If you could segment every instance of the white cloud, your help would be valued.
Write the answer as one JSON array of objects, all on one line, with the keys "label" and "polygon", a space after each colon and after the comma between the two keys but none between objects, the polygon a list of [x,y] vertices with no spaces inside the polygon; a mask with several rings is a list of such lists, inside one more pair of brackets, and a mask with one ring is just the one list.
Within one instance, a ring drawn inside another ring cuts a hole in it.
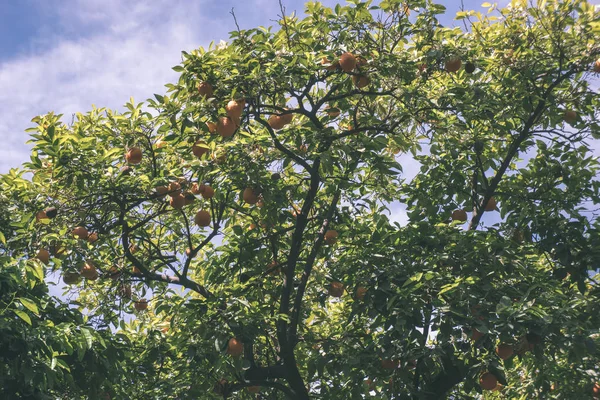
[{"label": "white cloud", "polygon": [[177,3],[164,1],[142,2],[133,5],[123,1],[77,0],[64,4],[57,10],[56,25],[67,26],[66,31],[96,32],[90,35],[77,38],[67,38],[54,36],[35,38],[36,46],[30,53],[0,65],[0,108],[4,117],[0,120],[0,137],[4,143],[0,150],[0,173],[6,172],[9,168],[18,166],[28,158],[28,147],[24,144],[29,137],[23,131],[32,125],[31,118],[52,110],[64,114],[67,121],[73,113],[89,110],[92,104],[118,109],[132,96],[138,101],[144,100],[154,93],[164,93],[164,83],[175,81],[178,75],[170,68],[179,63],[181,50],[189,50],[208,43],[210,39],[226,38],[227,30],[233,23],[216,25],[218,21],[204,16],[200,4],[195,2],[180,8]]}]

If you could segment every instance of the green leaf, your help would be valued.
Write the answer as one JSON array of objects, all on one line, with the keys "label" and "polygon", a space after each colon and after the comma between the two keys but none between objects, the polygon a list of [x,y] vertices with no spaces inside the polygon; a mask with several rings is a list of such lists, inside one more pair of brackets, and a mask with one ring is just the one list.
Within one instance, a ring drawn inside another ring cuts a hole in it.
[{"label": "green leaf", "polygon": [[63,369],[67,370],[68,372],[72,372],[71,371],[68,365],[65,361],[61,359],[57,359],[55,358],[57,361],[58,366],[59,366]]},{"label": "green leaf", "polygon": [[35,262],[28,263],[28,268],[33,274],[36,279],[40,282],[44,280],[44,271],[43,264],[40,262],[36,260]]},{"label": "green leaf", "polygon": [[23,306],[24,306],[29,310],[35,314],[37,315],[40,313],[36,304],[33,300],[26,298],[19,298],[19,300]]},{"label": "green leaf", "polygon": [[84,338],[87,349],[91,349],[93,344],[93,337],[91,333],[88,328],[83,327],[81,330],[82,337]]},{"label": "green leaf", "polygon": [[32,325],[31,319],[27,313],[21,310],[14,310],[15,314],[18,316],[27,323],[27,324]]}]

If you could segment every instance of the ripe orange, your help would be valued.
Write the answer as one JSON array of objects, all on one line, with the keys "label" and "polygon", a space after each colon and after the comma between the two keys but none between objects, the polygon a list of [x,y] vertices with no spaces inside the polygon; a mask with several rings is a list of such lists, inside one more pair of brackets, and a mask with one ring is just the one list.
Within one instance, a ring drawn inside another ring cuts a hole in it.
[{"label": "ripe orange", "polygon": [[45,211],[44,212],[43,210],[36,213],[36,222],[40,222],[38,221],[45,219],[49,219]]},{"label": "ripe orange", "polygon": [[206,143],[200,140],[196,141],[192,148],[193,153],[196,157],[200,158],[205,154],[209,153],[209,149]]},{"label": "ripe orange", "polygon": [[108,276],[113,280],[117,280],[122,274],[122,272],[117,266],[113,265],[108,271]]},{"label": "ripe orange", "polygon": [[210,225],[211,221],[211,214],[207,211],[203,210],[199,210],[201,211],[198,211],[194,218],[194,221],[198,226],[202,227],[206,227]]},{"label": "ripe orange", "polygon": [[171,198],[169,203],[173,208],[177,209],[181,209],[185,205],[186,199],[181,193],[178,193]]},{"label": "ripe orange", "polygon": [[600,383],[596,382],[592,388],[592,394],[593,398],[600,398]]},{"label": "ripe orange", "polygon": [[127,163],[137,165],[135,164],[139,164],[142,160],[142,150],[138,147],[133,147],[128,150],[128,151],[125,156]]},{"label": "ripe orange", "polygon": [[94,281],[98,279],[99,277],[99,273],[96,271],[93,275],[88,278],[87,279],[91,281]]},{"label": "ripe orange", "polygon": [[280,117],[282,116],[276,115],[274,114],[269,117],[268,122],[272,129],[277,130],[278,130],[282,129],[285,125],[284,120]]},{"label": "ripe orange", "polygon": [[202,96],[209,98],[213,96],[213,88],[211,84],[207,82],[200,82],[198,85],[198,93]]},{"label": "ripe orange", "polygon": [[258,195],[255,192],[253,188],[247,187],[243,192],[242,197],[245,202],[252,205],[257,203],[259,199]]},{"label": "ripe orange", "polygon": [[370,83],[370,79],[368,76],[364,75],[353,75],[352,78],[353,83],[357,88],[361,89],[369,85]]},{"label": "ripe orange", "polygon": [[265,204],[263,199],[261,197],[256,204],[258,208],[260,208],[264,207]]},{"label": "ripe orange", "polygon": [[164,198],[168,192],[169,190],[167,186],[157,186],[155,189],[156,194],[160,195],[159,196],[159,198]]},{"label": "ripe orange", "polygon": [[339,68],[340,66],[339,61],[332,62],[326,57],[322,57],[321,64],[327,67],[324,68],[329,71],[333,71]]},{"label": "ripe orange", "polygon": [[205,187],[202,189],[201,187],[201,194],[204,199],[209,199],[213,197],[215,193],[214,189],[211,186],[207,185],[200,185]]},{"label": "ripe orange", "polygon": [[167,144],[167,142],[161,139],[159,139],[159,140],[155,142],[155,146],[157,149],[165,147]]},{"label": "ripe orange", "polygon": [[446,71],[453,73],[458,71],[461,68],[462,64],[460,57],[452,57],[445,61],[445,67]]},{"label": "ripe orange", "polygon": [[230,117],[235,119],[239,119],[241,116],[245,105],[245,101],[242,99],[238,100],[232,100],[228,102],[225,108],[226,110],[226,114]]},{"label": "ripe orange", "polygon": [[36,258],[45,264],[48,264],[50,258],[50,254],[49,251],[43,248],[41,249],[39,249],[37,253],[35,258]]},{"label": "ripe orange", "polygon": [[381,361],[381,367],[384,369],[394,369],[398,368],[399,364],[399,360],[384,359],[382,360]]},{"label": "ripe orange", "polygon": [[98,273],[95,266],[92,262],[88,260],[89,261],[85,261],[84,265],[81,267],[80,271],[80,275],[86,279],[94,280],[94,278],[98,276]]},{"label": "ripe orange", "polygon": [[142,271],[136,266],[133,266],[132,270],[132,274],[137,275],[142,275]]},{"label": "ripe orange", "polygon": [[[280,114],[279,117],[284,126],[289,124],[292,122],[293,118],[294,115],[291,113],[287,113],[289,114]],[[287,107],[286,110],[288,110]]]},{"label": "ripe orange", "polygon": [[328,106],[325,110],[325,111],[328,115],[331,118],[335,118],[339,116],[340,114],[340,110],[336,108],[333,108]]},{"label": "ripe orange", "polygon": [[331,282],[328,292],[330,296],[339,298],[343,295],[344,289],[344,285],[340,282]]},{"label": "ripe orange", "polygon": [[219,135],[224,138],[228,138],[232,136],[235,132],[237,128],[237,125],[233,119],[229,117],[220,117],[217,126],[216,130]]},{"label": "ripe orange", "polygon": [[148,303],[146,299],[140,299],[134,303],[134,306],[137,311],[142,311],[147,309],[148,307]]},{"label": "ripe orange", "polygon": [[453,217],[451,217],[453,221],[460,221],[464,222],[467,221],[467,215],[466,211],[462,209],[458,209],[458,210],[453,211],[452,216]]},{"label": "ripe orange", "polygon": [[367,290],[365,287],[361,286],[357,287],[355,295],[357,300],[364,300],[364,298],[367,292]]},{"label": "ripe orange", "polygon": [[173,197],[181,193],[181,184],[178,182],[170,182],[167,188],[169,196]]},{"label": "ripe orange", "polygon": [[478,341],[480,339],[485,335],[479,331],[475,328],[474,329],[473,327],[471,336],[474,341]]},{"label": "ripe orange", "polygon": [[213,123],[215,122],[206,122],[207,127],[209,132],[210,133],[212,134],[216,132],[217,124]]},{"label": "ripe orange", "polygon": [[492,373],[487,372],[483,374],[482,374],[479,382],[482,389],[487,390],[491,390],[495,389],[498,384],[498,380],[497,379]]},{"label": "ripe orange", "polygon": [[200,185],[197,183],[193,183],[190,189],[191,191],[194,195],[198,195],[201,194],[201,189],[199,189],[205,185]]},{"label": "ripe orange", "polygon": [[87,238],[87,241],[90,243],[95,243],[99,238],[98,233],[94,232],[90,232]]},{"label": "ripe orange", "polygon": [[237,339],[235,338],[231,338],[228,343],[227,350],[227,354],[228,354],[234,357],[238,357],[242,355],[244,350],[243,343]]},{"label": "ripe orange", "polygon": [[79,227],[74,228],[72,232],[72,234],[82,240],[86,240],[88,237],[88,231],[85,227],[81,226],[77,226]]},{"label": "ripe orange", "polygon": [[355,56],[351,53],[347,52],[341,55],[339,59],[339,64],[341,68],[344,72],[350,72],[355,69],[355,68],[357,64],[357,60]]},{"label": "ripe orange", "polygon": [[495,210],[497,205],[496,201],[494,197],[491,197],[485,207],[485,211],[493,211]]},{"label": "ripe orange", "polygon": [[337,241],[338,236],[338,232],[335,230],[327,230],[324,236],[325,243],[329,245],[335,244]]},{"label": "ripe orange", "polygon": [[578,118],[577,112],[576,112],[573,110],[566,110],[563,117],[564,121],[572,125],[574,123],[577,121],[577,116]]},{"label": "ripe orange", "polygon": [[80,277],[81,278],[79,274],[75,272],[65,272],[63,275],[63,281],[64,283],[69,285],[76,284],[80,281]]},{"label": "ripe orange", "polygon": [[593,71],[596,73],[600,73],[600,59],[599,59],[595,61],[593,65]]},{"label": "ripe orange", "polygon": [[496,349],[496,353],[502,360],[506,360],[512,356],[514,351],[512,346],[507,344],[499,344]]}]

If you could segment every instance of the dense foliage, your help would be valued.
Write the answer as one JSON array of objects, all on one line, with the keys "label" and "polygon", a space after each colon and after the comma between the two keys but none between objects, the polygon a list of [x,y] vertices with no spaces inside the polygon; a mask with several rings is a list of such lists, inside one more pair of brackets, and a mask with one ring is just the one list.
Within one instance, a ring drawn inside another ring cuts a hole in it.
[{"label": "dense foliage", "polygon": [[[423,0],[366,2],[355,0],[332,9],[308,2],[305,19],[286,15],[277,31],[267,28],[234,31],[228,44],[183,53],[179,81],[143,104],[130,102],[123,113],[100,108],[77,116],[68,124],[52,113],[34,118],[32,161],[2,178],[9,213],[3,216],[8,255],[2,261],[9,291],[2,290],[2,339],[25,341],[0,357],[26,352],[36,357],[2,363],[9,379],[18,371],[29,371],[9,384],[72,397],[154,398],[325,399],[591,398],[598,389],[599,291],[595,275],[600,261],[598,160],[592,155],[600,133],[596,76],[600,69],[600,21],[593,6],[581,0],[527,2],[514,0],[508,8],[460,12],[456,17],[463,28],[444,27],[436,20],[445,8]],[[43,287],[40,248],[50,252],[46,272],[62,275],[72,307],[58,306]],[[411,154],[421,167],[414,178],[405,179],[399,157]],[[394,222],[405,208],[407,224]]]}]

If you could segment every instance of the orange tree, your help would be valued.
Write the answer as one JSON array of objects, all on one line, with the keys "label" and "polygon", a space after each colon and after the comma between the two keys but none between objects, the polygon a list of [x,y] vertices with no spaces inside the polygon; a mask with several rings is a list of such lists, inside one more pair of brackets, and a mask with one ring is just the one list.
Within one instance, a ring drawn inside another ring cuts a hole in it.
[{"label": "orange tree", "polygon": [[[445,9],[428,1],[382,1],[377,5],[356,0],[332,9],[308,2],[304,19],[286,15],[277,31],[265,28],[233,31],[228,44],[183,53],[179,80],[144,104],[128,103],[123,114],[102,108],[76,115],[71,125],[63,123],[52,113],[34,118],[32,160],[23,167],[34,177],[14,190],[30,200],[19,209],[34,228],[16,233],[12,240],[27,240],[31,256],[42,247],[50,251],[50,268],[63,276],[91,321],[136,341],[124,362],[132,372],[121,378],[99,379],[97,386],[118,398],[321,398],[325,399],[398,398],[432,399],[506,396],[510,398],[591,398],[598,371],[599,292],[594,276],[600,257],[596,204],[600,203],[596,160],[591,154],[598,134],[598,97],[591,85],[600,69],[598,13],[585,1],[513,1],[507,9],[460,12],[455,18],[464,28],[446,28],[436,19]],[[421,169],[414,178],[404,180],[398,156],[412,154]],[[400,209],[407,209],[407,224],[393,222]]]}]

